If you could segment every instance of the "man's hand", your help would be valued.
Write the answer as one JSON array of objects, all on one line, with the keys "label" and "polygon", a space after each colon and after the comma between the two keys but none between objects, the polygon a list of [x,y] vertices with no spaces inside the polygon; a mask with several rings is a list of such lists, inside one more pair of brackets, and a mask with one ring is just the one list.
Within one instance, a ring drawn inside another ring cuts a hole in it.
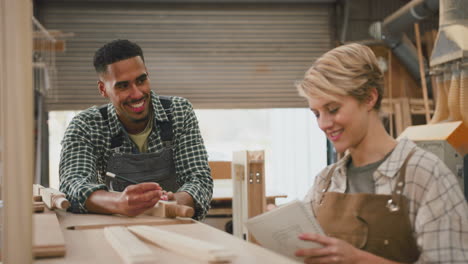
[{"label": "man's hand", "polygon": [[110,214],[120,214],[128,216],[136,216],[151,208],[160,200],[163,191],[159,184],[152,182],[148,182],[129,186],[122,192],[110,192],[103,190],[99,190],[92,193],[88,198],[85,205],[88,211],[93,213]]},{"label": "man's hand", "polygon": [[175,200],[175,196],[174,193],[169,191],[169,192],[163,190],[162,192],[162,196],[161,196],[160,200],[167,201],[171,201]]},{"label": "man's hand", "polygon": [[162,188],[156,183],[151,182],[147,182],[129,186],[122,192],[118,198],[118,209],[120,214],[130,216],[134,216],[138,215],[151,208],[160,200],[163,193]]}]

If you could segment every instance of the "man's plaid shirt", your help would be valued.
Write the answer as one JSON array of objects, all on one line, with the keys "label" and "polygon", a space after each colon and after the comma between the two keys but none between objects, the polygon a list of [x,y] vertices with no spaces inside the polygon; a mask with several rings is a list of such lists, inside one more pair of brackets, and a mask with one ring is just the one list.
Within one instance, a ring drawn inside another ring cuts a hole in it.
[{"label": "man's plaid shirt", "polygon": [[[66,194],[67,198],[71,203],[71,211],[77,213],[86,213],[85,203],[90,194],[98,190],[108,190],[105,184],[105,176],[108,159],[113,152],[132,153],[135,146],[126,133],[122,145],[114,149],[110,149],[111,138],[117,135],[124,129],[117,117],[114,107],[110,102],[107,106],[108,112],[108,122],[104,121],[98,107],[94,106],[80,113],[74,117],[67,129],[62,144],[61,158],[59,167],[60,181],[60,190]],[[195,114],[189,101],[179,97],[172,97],[172,103],[171,110],[172,116],[174,160],[176,167],[177,183],[181,186],[178,191],[185,191],[193,197],[196,207],[194,218],[200,220],[204,218],[209,208],[213,189],[213,184],[207,159],[207,153],[199,129]],[[157,95],[151,90],[151,98],[154,115],[153,129],[148,138],[148,153],[163,151],[163,145],[161,141],[156,121],[169,121],[168,117]]]},{"label": "man's plaid shirt", "polygon": [[[468,263],[468,206],[459,184],[455,176],[442,161],[433,154],[418,147],[410,140],[403,138],[399,142],[388,158],[381,164],[373,174],[376,194],[391,194],[398,178],[400,168],[410,151],[416,147],[416,151],[407,164],[404,193],[409,202],[409,216],[415,238],[421,254],[417,263]],[[344,193],[346,189],[346,165],[350,158],[349,154],[337,162],[337,165],[332,177],[332,181],[328,191]],[[305,202],[316,202],[321,195],[325,180],[331,166],[327,166],[315,179],[315,183],[305,198]]]}]

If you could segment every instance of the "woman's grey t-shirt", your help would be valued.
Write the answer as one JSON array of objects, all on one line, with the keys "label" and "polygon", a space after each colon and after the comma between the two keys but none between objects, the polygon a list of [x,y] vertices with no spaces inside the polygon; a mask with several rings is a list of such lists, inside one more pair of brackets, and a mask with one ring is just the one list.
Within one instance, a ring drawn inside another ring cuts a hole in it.
[{"label": "woman's grey t-shirt", "polygon": [[375,182],[373,176],[373,174],[377,169],[390,155],[392,152],[391,150],[383,159],[373,163],[360,167],[355,167],[351,158],[347,166],[347,182],[346,193],[375,193]]}]

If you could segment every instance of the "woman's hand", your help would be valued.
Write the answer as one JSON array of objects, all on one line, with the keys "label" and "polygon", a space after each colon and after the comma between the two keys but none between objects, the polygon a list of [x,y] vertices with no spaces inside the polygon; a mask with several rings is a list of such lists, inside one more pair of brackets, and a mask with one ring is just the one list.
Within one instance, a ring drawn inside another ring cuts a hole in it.
[{"label": "woman's hand", "polygon": [[313,263],[357,263],[359,258],[362,251],[356,248],[350,244],[342,240],[322,235],[309,233],[305,233],[298,236],[303,240],[319,243],[324,246],[321,248],[305,248],[297,250],[295,253],[296,256],[305,257],[304,262],[308,264]]}]

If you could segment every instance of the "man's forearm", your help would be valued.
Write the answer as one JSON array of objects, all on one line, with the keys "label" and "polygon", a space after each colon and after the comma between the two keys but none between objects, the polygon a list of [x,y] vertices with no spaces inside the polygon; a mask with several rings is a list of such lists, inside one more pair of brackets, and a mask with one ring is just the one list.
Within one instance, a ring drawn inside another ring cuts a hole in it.
[{"label": "man's forearm", "polygon": [[188,193],[184,191],[180,192],[174,193],[175,200],[176,200],[178,204],[189,206],[195,209],[195,204],[193,199],[191,195]]},{"label": "man's forearm", "polygon": [[120,194],[118,193],[110,192],[103,190],[99,190],[94,192],[90,195],[86,201],[85,205],[88,211],[93,213],[108,214],[116,214],[120,213],[117,201]]}]

